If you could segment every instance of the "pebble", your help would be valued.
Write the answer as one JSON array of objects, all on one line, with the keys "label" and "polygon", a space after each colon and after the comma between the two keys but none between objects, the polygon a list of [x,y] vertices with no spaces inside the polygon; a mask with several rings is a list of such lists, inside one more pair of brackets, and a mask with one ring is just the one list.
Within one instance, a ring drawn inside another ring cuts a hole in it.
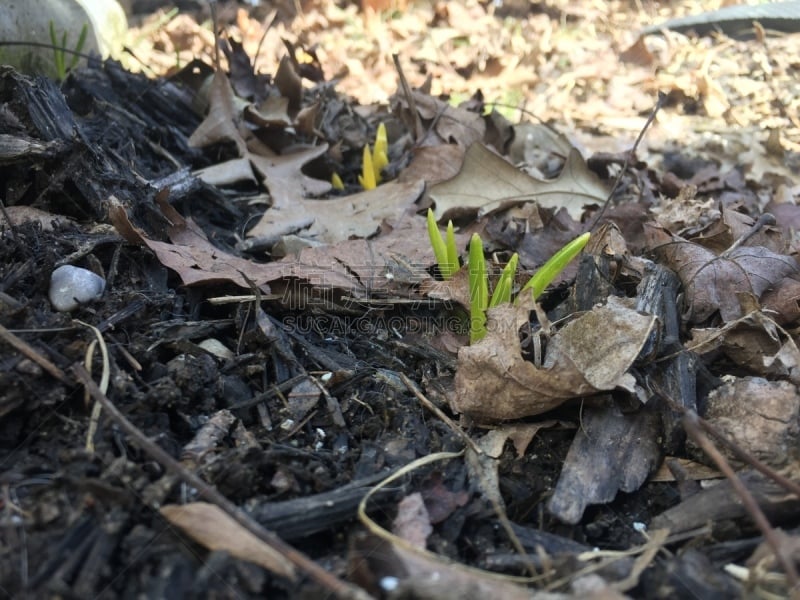
[{"label": "pebble", "polygon": [[101,297],[105,288],[106,280],[89,270],[69,265],[64,265],[54,270],[51,276],[49,295],[50,302],[57,311],[68,312],[76,309],[81,305],[86,304]]}]

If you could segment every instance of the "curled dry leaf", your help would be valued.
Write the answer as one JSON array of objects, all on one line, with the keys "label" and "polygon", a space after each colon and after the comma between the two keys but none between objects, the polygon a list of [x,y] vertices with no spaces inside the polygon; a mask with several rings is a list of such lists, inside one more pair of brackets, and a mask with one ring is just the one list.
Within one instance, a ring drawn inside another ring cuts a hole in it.
[{"label": "curled dry leaf", "polygon": [[569,399],[619,387],[631,389],[634,382],[628,371],[654,326],[655,317],[641,314],[610,298],[607,306],[596,307],[568,324],[549,341],[546,358],[541,368],[522,358],[518,330],[528,320],[529,309],[523,306],[502,306],[488,311],[487,336],[477,344],[460,349],[451,406],[456,411],[480,420],[494,421],[519,418],[549,411]]},{"label": "curled dry leaf", "polygon": [[701,355],[719,349],[731,360],[754,374],[784,379],[800,385],[800,352],[792,336],[775,322],[760,311],[754,311],[741,318],[720,328],[692,329],[692,350]]},{"label": "curled dry leaf", "polygon": [[698,323],[704,321],[718,310],[724,322],[733,321],[743,315],[737,293],[748,292],[758,299],[769,289],[786,277],[799,271],[795,257],[776,253],[762,246],[741,246],[719,256],[710,250],[677,236],[654,224],[650,224],[645,226],[648,245],[679,277],[686,295],[686,318],[691,322]]}]

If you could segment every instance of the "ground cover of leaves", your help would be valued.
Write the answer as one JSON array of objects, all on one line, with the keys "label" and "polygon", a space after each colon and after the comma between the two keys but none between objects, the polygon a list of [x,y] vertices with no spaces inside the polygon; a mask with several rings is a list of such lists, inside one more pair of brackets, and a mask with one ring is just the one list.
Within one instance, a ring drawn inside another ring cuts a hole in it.
[{"label": "ground cover of leaves", "polygon": [[[687,12],[698,3],[553,2],[305,3],[251,7],[221,2],[216,17],[225,40],[219,69],[206,8],[187,1],[179,12],[143,12],[148,2],[135,2],[126,62],[90,64],[59,84],[0,69],[0,180],[5,182],[0,258],[0,595],[39,597],[576,597],[722,597],[767,593],[786,595],[796,583],[797,465],[800,294],[795,235],[798,218],[798,35],[759,32],[748,40],[664,32],[639,37],[641,28]],[[454,219],[461,256],[471,233],[481,233],[493,279],[514,251],[520,255],[519,287],[559,247],[585,230],[593,233],[584,254],[535,305],[527,298],[489,311],[487,337],[469,346],[467,269],[445,282],[437,274],[422,215],[431,205],[441,225]],[[50,272],[64,262],[88,268],[106,277],[106,294],[71,314],[55,312],[47,297]],[[376,189],[361,189],[363,147],[373,143],[379,121],[389,130],[388,164]],[[661,93],[663,105],[634,156],[628,153]],[[345,182],[342,191],[330,186],[334,172]]]}]

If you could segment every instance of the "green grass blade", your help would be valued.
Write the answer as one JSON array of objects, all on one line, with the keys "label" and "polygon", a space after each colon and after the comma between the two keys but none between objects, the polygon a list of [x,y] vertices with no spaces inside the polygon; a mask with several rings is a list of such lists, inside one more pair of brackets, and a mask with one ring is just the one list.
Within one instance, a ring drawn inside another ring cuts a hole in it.
[{"label": "green grass blade", "polygon": [[475,343],[481,340],[486,334],[486,310],[488,306],[488,286],[482,240],[476,232],[471,239],[469,247],[469,255],[468,274],[470,298],[470,343]]},{"label": "green grass blade", "polygon": [[514,253],[505,267],[504,267],[489,303],[489,309],[503,303],[510,303],[511,299],[511,293],[518,263],[518,254]]},{"label": "green grass blade", "polygon": [[533,294],[533,298],[537,299],[550,283],[562,272],[569,262],[579,254],[586,245],[591,234],[587,232],[576,238],[564,246],[545,263],[533,276],[523,288],[522,292],[531,288]]},{"label": "green grass blade", "polygon": [[446,280],[450,277],[446,274],[447,270],[447,264],[448,258],[445,243],[439,230],[432,210],[429,207],[427,215],[427,226],[429,238],[442,278]]},{"label": "green grass blade", "polygon": [[79,55],[82,51],[86,42],[88,34],[88,24],[85,22],[80,32],[79,38],[75,48],[75,52],[72,56],[70,63],[70,70],[74,69],[77,65],[81,57]]},{"label": "green grass blade", "polygon": [[444,279],[449,279],[459,268],[459,258],[454,233],[454,229],[452,221],[448,221],[446,232],[445,244],[446,256],[446,274],[442,269],[440,264],[440,270]]},{"label": "green grass blade", "polygon": [[[49,23],[49,32],[54,54],[54,65],[57,77],[61,81],[65,76],[65,65],[63,48],[66,42],[66,37],[64,39],[61,45],[59,45],[54,23],[51,19]],[[66,36],[66,32],[63,34]]]}]

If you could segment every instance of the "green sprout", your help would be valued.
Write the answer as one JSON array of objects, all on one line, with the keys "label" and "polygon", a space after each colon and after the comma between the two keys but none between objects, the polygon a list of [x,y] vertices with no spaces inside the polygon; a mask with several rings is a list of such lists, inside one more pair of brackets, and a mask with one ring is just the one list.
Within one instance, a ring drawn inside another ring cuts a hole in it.
[{"label": "green sprout", "polygon": [[562,272],[569,262],[579,254],[587,244],[591,234],[587,232],[568,243],[552,256],[533,276],[522,289],[521,293],[531,288],[533,299],[538,299],[541,294],[552,281]]},{"label": "green sprout", "polygon": [[503,303],[510,303],[513,284],[518,262],[518,254],[514,253],[504,268],[493,293],[488,307],[491,308]]},{"label": "green sprout", "polygon": [[369,145],[365,146],[363,151],[362,174],[358,176],[358,181],[365,190],[375,189],[382,179],[381,170],[388,165],[388,140],[386,130],[384,123],[380,123],[377,129],[374,149],[370,149]]},{"label": "green sprout", "polygon": [[486,310],[488,306],[488,280],[485,263],[482,240],[478,234],[474,233],[470,241],[469,249],[468,275],[470,303],[470,343],[473,344],[481,340],[486,334]]},{"label": "green sprout", "polygon": [[361,186],[366,190],[371,190],[377,188],[378,180],[375,175],[372,157],[372,153],[369,145],[366,145],[363,150],[362,169],[362,174],[358,176],[358,180]]},{"label": "green sprout", "polygon": [[453,224],[449,220],[446,232],[446,240],[442,238],[441,232],[439,230],[432,210],[429,207],[427,215],[427,225],[429,238],[436,258],[438,267],[443,280],[449,280],[459,267],[458,253],[456,245]]},{"label": "green sprout", "polygon": [[[488,295],[488,278],[482,240],[476,232],[472,237],[469,244],[468,275],[470,306],[470,343],[474,344],[482,339],[486,334],[486,310],[511,301],[519,257],[517,253],[513,254],[503,269],[490,299]],[[590,237],[590,233],[586,232],[565,245],[538,269],[517,295],[517,300],[524,291],[531,290],[533,300],[537,300],[546,288],[585,247]],[[440,231],[432,211],[429,207],[427,214],[427,227],[430,240],[441,276],[446,281],[460,268],[452,221],[448,222],[445,241]]]},{"label": "green sprout", "polygon": [[68,70],[74,69],[80,58],[80,54],[85,44],[88,34],[88,24],[84,23],[79,35],[77,43],[68,65],[66,59],[68,35],[66,29],[63,33],[59,44],[53,20],[49,21],[49,32],[54,54],[54,64],[57,78],[62,81],[66,76]]},{"label": "green sprout", "polygon": [[[486,309],[511,302],[513,284],[518,262],[518,255],[515,253],[504,268],[490,300],[488,300],[486,269],[481,240],[478,234],[474,234],[470,243],[469,264],[470,312],[471,319],[470,344],[479,341],[486,335]],[[587,232],[568,243],[552,256],[530,279],[519,293],[530,289],[534,300],[538,299],[544,290],[585,247],[591,234]]]}]

